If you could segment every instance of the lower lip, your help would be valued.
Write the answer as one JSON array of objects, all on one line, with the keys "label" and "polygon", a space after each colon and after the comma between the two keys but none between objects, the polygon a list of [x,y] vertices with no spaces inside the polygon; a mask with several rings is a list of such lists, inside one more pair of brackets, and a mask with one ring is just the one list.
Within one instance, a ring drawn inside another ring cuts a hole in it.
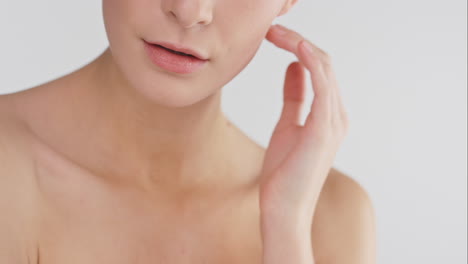
[{"label": "lower lip", "polygon": [[182,74],[187,74],[192,73],[200,69],[208,60],[203,60],[193,57],[175,54],[165,49],[155,45],[150,44],[145,41],[145,49],[151,61],[155,64],[169,71]]}]

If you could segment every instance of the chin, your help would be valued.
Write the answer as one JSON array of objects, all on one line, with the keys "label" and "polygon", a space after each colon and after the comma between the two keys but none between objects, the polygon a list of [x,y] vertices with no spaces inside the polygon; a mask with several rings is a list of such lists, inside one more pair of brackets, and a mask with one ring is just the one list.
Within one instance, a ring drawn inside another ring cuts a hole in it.
[{"label": "chin", "polygon": [[170,108],[178,108],[187,107],[208,99],[220,92],[220,88],[216,88],[212,86],[202,85],[195,80],[181,80],[163,72],[158,72],[150,71],[143,74],[144,70],[139,72],[126,74],[134,78],[128,78],[131,87],[136,93],[135,97],[149,103]]}]

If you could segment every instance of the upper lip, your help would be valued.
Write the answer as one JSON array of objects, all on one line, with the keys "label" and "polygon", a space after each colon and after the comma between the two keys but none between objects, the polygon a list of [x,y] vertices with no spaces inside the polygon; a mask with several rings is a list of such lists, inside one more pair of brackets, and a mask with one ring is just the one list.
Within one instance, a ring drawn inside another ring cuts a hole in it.
[{"label": "upper lip", "polygon": [[201,60],[208,60],[207,56],[203,54],[203,53],[185,46],[179,44],[167,42],[148,42],[147,40],[147,43],[154,45],[158,45],[172,50],[189,54]]}]

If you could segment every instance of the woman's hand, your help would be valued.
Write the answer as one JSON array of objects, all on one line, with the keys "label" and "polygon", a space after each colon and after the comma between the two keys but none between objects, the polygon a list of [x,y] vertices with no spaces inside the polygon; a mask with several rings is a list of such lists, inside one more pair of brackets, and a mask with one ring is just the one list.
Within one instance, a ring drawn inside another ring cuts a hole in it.
[{"label": "woman's hand", "polygon": [[[281,262],[275,254],[286,254],[286,248],[267,249],[271,261],[263,264],[284,263],[292,263],[301,264],[306,262],[290,261],[301,254],[309,255],[304,247],[310,247],[310,230],[316,205],[322,188],[335,159],[336,153],[347,132],[348,126],[347,114],[342,103],[337,82],[331,64],[330,57],[323,51],[295,32],[283,27],[272,26],[265,38],[277,46],[295,54],[299,60],[288,67],[284,85],[284,104],[280,119],[275,128],[265,155],[262,170],[260,188],[260,201],[262,232],[265,247],[274,242],[267,240],[273,237],[277,239],[283,239],[282,245],[292,245],[297,242],[302,249],[297,252],[286,262]],[[301,109],[305,102],[306,76],[305,68],[310,72],[314,95],[314,99],[304,125],[300,124]],[[307,49],[306,44],[310,44],[311,50]],[[285,234],[290,230],[292,234]]]}]

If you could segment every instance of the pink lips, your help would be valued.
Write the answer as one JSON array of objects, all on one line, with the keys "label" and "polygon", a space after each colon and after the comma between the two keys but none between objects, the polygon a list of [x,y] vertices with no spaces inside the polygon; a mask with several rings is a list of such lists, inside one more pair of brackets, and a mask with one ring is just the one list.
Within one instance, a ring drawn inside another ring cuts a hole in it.
[{"label": "pink lips", "polygon": [[200,59],[194,56],[182,55],[174,53],[160,46],[153,44],[144,41],[145,49],[151,61],[156,65],[167,70],[175,73],[186,74],[192,73],[202,68],[206,64],[207,60]]}]

